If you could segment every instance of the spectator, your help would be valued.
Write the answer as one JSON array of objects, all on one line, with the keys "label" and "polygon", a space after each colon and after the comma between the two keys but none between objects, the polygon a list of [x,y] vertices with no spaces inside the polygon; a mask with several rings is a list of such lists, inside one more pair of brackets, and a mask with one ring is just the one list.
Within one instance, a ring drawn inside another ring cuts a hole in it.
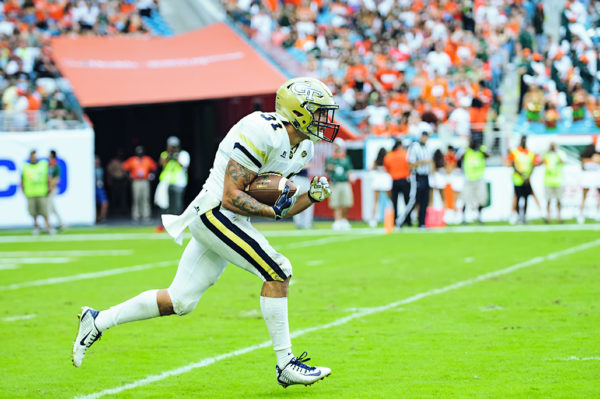
[{"label": "spectator", "polygon": [[390,175],[392,179],[391,198],[393,206],[394,224],[400,227],[412,225],[410,212],[406,212],[402,220],[397,219],[398,211],[398,196],[402,193],[405,208],[407,208],[409,203],[411,184],[409,179],[410,175],[410,169],[408,159],[408,155],[406,151],[406,147],[401,140],[396,140],[391,152],[387,153],[384,159],[384,168]]},{"label": "spectator", "polygon": [[349,209],[354,205],[352,187],[350,183],[350,173],[353,168],[351,161],[347,154],[344,140],[340,138],[336,138],[333,143],[334,144],[333,155],[327,158],[325,164],[325,171],[329,176],[332,186],[332,194],[329,200],[329,207],[333,209],[334,217],[334,222],[332,228],[335,230],[349,230],[351,227],[347,219]]},{"label": "spectator", "polygon": [[[580,209],[580,213],[577,219],[580,224],[585,223],[586,216],[585,215],[585,201],[590,191],[596,190],[600,197],[600,153],[597,152],[593,143],[585,148],[580,157],[582,169],[582,180],[583,194]],[[596,220],[600,220],[600,199],[599,197],[595,218]]]},{"label": "spectator", "polygon": [[111,213],[120,216],[126,215],[128,208],[128,195],[127,195],[129,183],[127,173],[123,167],[124,156],[124,152],[122,148],[118,148],[114,157],[109,162],[106,168],[107,176],[106,180],[111,207]]},{"label": "spectator", "polygon": [[95,190],[96,212],[96,223],[101,223],[105,221],[107,216],[108,208],[109,204],[106,193],[104,187],[104,171],[101,164],[100,158],[96,154],[95,159]]},{"label": "spectator", "polygon": [[558,223],[562,223],[561,214],[561,201],[563,185],[563,166],[565,162],[564,156],[565,155],[558,151],[557,144],[553,141],[549,147],[548,152],[543,155],[545,169],[544,182],[547,205],[546,223],[551,223],[551,204],[552,200],[556,200],[557,214],[557,219]]},{"label": "spectator", "polygon": [[46,230],[49,234],[55,234],[54,229],[50,226],[48,216],[48,193],[49,187],[48,164],[45,160],[38,160],[36,150],[32,150],[29,157],[29,161],[23,165],[22,172],[21,187],[27,199],[28,210],[33,219],[33,235],[39,235],[39,227],[37,219],[39,215],[44,219]]},{"label": "spectator", "polygon": [[[514,185],[513,214],[509,220],[512,225],[519,220],[523,223],[527,222],[526,216],[528,201],[528,197],[533,194],[530,178],[534,168],[539,162],[539,157],[527,148],[527,136],[522,136],[520,140],[520,145],[516,148],[510,151],[508,159],[513,170],[512,180]],[[521,209],[520,202],[523,198],[523,206]]]},{"label": "spectator", "polygon": [[485,146],[472,141],[461,157],[462,164],[465,176],[465,185],[462,193],[463,207],[463,224],[466,223],[466,210],[468,205],[477,211],[477,223],[483,224],[481,217],[482,210],[488,201],[487,185],[484,179],[484,176],[486,163],[485,159],[489,157],[486,151],[487,150]]},{"label": "spectator", "polygon": [[157,165],[154,160],[145,154],[143,146],[139,145],[135,149],[135,155],[127,159],[123,164],[123,169],[129,172],[129,176],[132,181],[132,219],[137,222],[141,220],[145,222],[149,221],[151,216],[150,197],[150,181],[154,177],[153,172],[157,170]]},{"label": "spectator", "polygon": [[170,136],[167,140],[167,149],[160,154],[160,162],[162,169],[159,179],[161,182],[165,182],[168,186],[168,206],[166,213],[179,215],[183,210],[184,195],[188,180],[187,176],[187,172],[190,162],[190,156],[188,152],[181,149],[180,139],[174,136]]},{"label": "spectator", "polygon": [[442,205],[445,201],[444,191],[449,180],[445,169],[445,164],[444,155],[440,149],[436,149],[434,152],[432,157],[433,163],[432,173],[430,174],[429,183],[431,189],[430,194],[429,202],[433,205],[434,201],[434,197],[436,190],[439,194]]},{"label": "spectator", "polygon": [[373,211],[369,223],[370,227],[376,227],[378,222],[378,206],[381,198],[387,199],[390,195],[390,191],[392,188],[392,180],[390,174],[385,169],[384,162],[387,152],[385,148],[381,148],[378,153],[377,156],[370,169],[369,180],[371,183],[371,187],[374,193]]},{"label": "spectator", "polygon": [[58,223],[57,230],[61,231],[64,227],[62,219],[56,208],[55,201],[59,189],[58,186],[60,182],[61,172],[57,157],[56,150],[50,150],[48,158],[48,168],[49,184],[48,207],[48,217],[55,215]]},{"label": "spectator", "polygon": [[404,220],[407,214],[412,211],[415,207],[418,207],[418,224],[419,228],[425,228],[425,221],[427,208],[429,204],[430,190],[429,181],[429,177],[432,171],[433,165],[432,155],[426,144],[430,135],[427,131],[423,131],[418,142],[415,142],[409,147],[408,154],[409,165],[411,170],[411,190],[409,204],[405,210],[405,215],[401,216]]}]

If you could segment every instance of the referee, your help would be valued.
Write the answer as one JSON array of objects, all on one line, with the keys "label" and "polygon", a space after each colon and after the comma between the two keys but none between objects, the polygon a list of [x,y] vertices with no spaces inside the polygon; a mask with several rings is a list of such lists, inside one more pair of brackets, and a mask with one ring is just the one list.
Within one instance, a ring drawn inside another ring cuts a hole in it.
[{"label": "referee", "polygon": [[405,211],[408,215],[418,205],[418,224],[420,228],[425,228],[425,223],[426,212],[429,202],[430,189],[429,182],[429,176],[432,170],[433,163],[431,151],[427,148],[426,143],[430,134],[426,131],[422,131],[419,142],[412,143],[408,151],[408,159],[411,170],[411,189],[409,201]]}]

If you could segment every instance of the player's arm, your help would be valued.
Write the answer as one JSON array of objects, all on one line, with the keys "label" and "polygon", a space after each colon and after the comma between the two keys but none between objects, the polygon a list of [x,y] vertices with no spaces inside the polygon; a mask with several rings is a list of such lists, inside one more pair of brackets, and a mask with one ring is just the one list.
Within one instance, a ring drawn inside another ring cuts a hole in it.
[{"label": "player's arm", "polygon": [[321,177],[316,176],[311,180],[309,191],[299,196],[296,202],[287,214],[287,216],[293,216],[303,211],[314,203],[323,201],[331,195],[331,190],[327,178],[323,176]]},{"label": "player's arm", "polygon": [[233,212],[246,216],[259,216],[271,218],[275,218],[275,213],[272,207],[262,203],[247,194],[244,190],[258,174],[244,167],[232,159],[230,159],[226,168],[224,180],[224,188],[222,202],[223,207]]},{"label": "player's arm", "polygon": [[298,198],[293,206],[287,214],[287,216],[293,216],[300,213],[312,205],[313,203],[310,199],[308,192],[307,192],[298,196]]}]

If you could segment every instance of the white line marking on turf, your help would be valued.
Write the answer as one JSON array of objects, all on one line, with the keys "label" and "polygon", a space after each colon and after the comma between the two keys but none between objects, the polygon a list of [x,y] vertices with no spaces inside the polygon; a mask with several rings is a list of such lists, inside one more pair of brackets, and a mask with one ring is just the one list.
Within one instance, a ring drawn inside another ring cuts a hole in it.
[{"label": "white line marking on turf", "polygon": [[306,262],[306,265],[309,266],[318,266],[324,264],[324,260],[320,259],[315,259],[317,260],[311,260]]},{"label": "white line marking on turf", "polygon": [[62,257],[49,258],[43,257],[26,257],[24,258],[14,258],[0,259],[0,265],[7,264],[43,264],[56,263],[54,264],[63,263],[67,263],[71,262],[74,258]]},{"label": "white line marking on turf", "polygon": [[[407,228],[398,231],[394,234],[430,234],[463,233],[487,233],[510,232],[539,232],[562,231],[600,231],[600,223],[592,224],[528,225],[518,225],[470,226],[454,226],[432,229]],[[68,242],[91,241],[113,241],[136,240],[171,240],[172,238],[166,233],[159,234],[155,233],[93,233],[91,234],[67,234],[46,236],[9,235],[0,237],[0,244],[7,243],[42,242]],[[347,231],[338,231],[330,229],[275,230],[266,230],[258,229],[267,237],[292,237],[362,235],[380,235],[384,233],[384,229],[376,228],[354,228]],[[190,239],[191,235],[188,233],[183,236]]]},{"label": "white line marking on turf", "polygon": [[89,256],[115,256],[130,255],[134,253],[134,251],[129,249],[127,250],[73,250],[39,251],[0,251],[0,257],[27,257],[36,256],[40,257],[68,256],[78,257]]},{"label": "white line marking on turf", "polygon": [[2,318],[2,321],[7,322],[19,321],[24,320],[32,319],[32,318],[36,317],[36,314],[27,314],[29,315],[14,316],[10,317],[6,317]]},{"label": "white line marking on turf", "polygon": [[85,273],[74,275],[44,279],[12,284],[4,286],[0,286],[0,291],[13,290],[28,287],[50,285],[62,283],[108,276],[144,270],[161,267],[166,267],[178,264],[178,260],[171,260],[167,261],[145,264],[137,265],[125,267],[106,270],[98,272]]},{"label": "white line marking on turf", "polygon": [[560,358],[554,359],[552,360],[571,361],[588,361],[592,360],[592,361],[596,360],[600,360],[600,357],[596,356],[597,357],[583,357],[571,356],[567,358]]},{"label": "white line marking on turf", "polygon": [[0,265],[0,270],[12,270],[19,269],[20,267],[19,265],[12,263],[8,264],[6,264]]},{"label": "white line marking on turf", "polygon": [[[112,269],[96,272],[59,277],[13,284],[6,286],[0,286],[0,291],[20,289],[25,287],[49,285],[68,282],[113,275],[149,269],[159,267],[170,266],[179,262],[174,260],[170,261],[162,262]],[[325,244],[331,242],[331,239],[317,239],[315,240],[304,241],[297,244],[307,244],[305,246],[312,246]],[[334,238],[338,238],[338,241],[342,241],[359,238],[361,237],[349,237],[346,239],[339,239],[339,237],[332,237]],[[14,262],[18,262],[19,260],[15,258]]]},{"label": "white line marking on turf", "polygon": [[353,236],[349,236],[343,237],[336,236],[306,241],[297,242],[289,244],[277,246],[282,249],[287,249],[302,248],[309,247],[317,245],[321,245],[334,242],[337,243],[337,242],[353,240],[364,238],[368,237],[365,235],[357,235]]},{"label": "white line marking on turf", "polygon": [[[291,333],[291,338],[295,338],[309,333],[342,325],[354,320],[393,309],[401,305],[412,303],[428,297],[459,289],[495,277],[508,274],[516,271],[545,261],[552,260],[600,245],[600,239],[535,258],[492,272],[487,273],[443,287],[417,294],[401,300],[377,307],[363,309],[352,314],[329,323],[320,325]],[[115,394],[163,380],[169,377],[183,374],[196,369],[208,366],[221,360],[242,355],[263,348],[271,346],[271,342],[267,341],[262,343],[198,361],[184,366],[138,380],[118,387],[107,389],[87,395],[79,396],[75,399],[96,399],[106,395]]]}]

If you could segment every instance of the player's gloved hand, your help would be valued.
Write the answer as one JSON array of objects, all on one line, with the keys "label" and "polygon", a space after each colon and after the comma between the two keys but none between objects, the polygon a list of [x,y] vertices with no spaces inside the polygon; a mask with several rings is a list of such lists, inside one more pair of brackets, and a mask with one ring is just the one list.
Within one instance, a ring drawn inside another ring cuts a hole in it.
[{"label": "player's gloved hand", "polygon": [[323,176],[319,177],[315,176],[311,181],[310,188],[308,194],[309,199],[314,203],[323,201],[331,195],[331,189],[327,178]]},{"label": "player's gloved hand", "polygon": [[288,184],[286,184],[285,188],[273,207],[272,207],[275,213],[275,219],[278,220],[286,216],[286,215],[296,202],[297,198],[297,192],[292,196],[288,198],[289,191],[290,189]]}]

